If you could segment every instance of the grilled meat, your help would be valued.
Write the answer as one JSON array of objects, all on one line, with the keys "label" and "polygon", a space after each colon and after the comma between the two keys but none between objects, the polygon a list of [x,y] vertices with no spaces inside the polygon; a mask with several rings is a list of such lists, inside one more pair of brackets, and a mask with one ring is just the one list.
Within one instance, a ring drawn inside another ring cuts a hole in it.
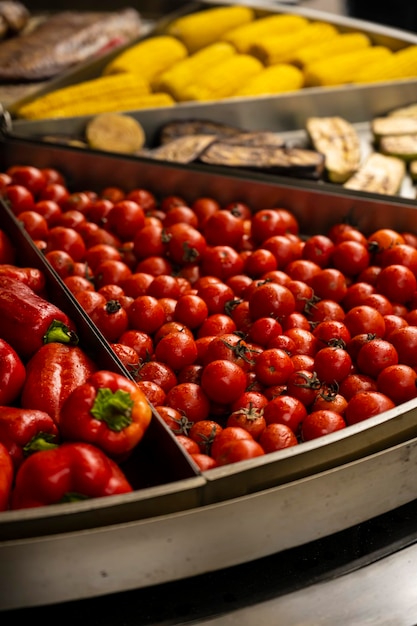
[{"label": "grilled meat", "polygon": [[127,8],[117,12],[85,12],[63,11],[49,17],[39,23],[37,27],[16,37],[3,41],[0,45],[0,81],[9,82],[35,81],[49,79],[78,62],[84,61],[113,43],[125,43],[139,35],[142,28],[141,16],[135,9]]}]

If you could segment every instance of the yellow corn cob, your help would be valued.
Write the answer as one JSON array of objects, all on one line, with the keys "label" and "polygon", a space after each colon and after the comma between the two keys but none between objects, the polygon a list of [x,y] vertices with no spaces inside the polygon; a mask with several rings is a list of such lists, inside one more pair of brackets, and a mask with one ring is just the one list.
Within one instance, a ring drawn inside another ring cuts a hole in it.
[{"label": "yellow corn cob", "polygon": [[261,62],[252,56],[241,54],[236,54],[214,65],[203,74],[195,79],[183,92],[183,100],[215,100],[229,97],[239,88],[255,75],[261,72],[264,68]]},{"label": "yellow corn cob", "polygon": [[250,96],[274,94],[297,90],[303,86],[304,80],[304,74],[300,69],[290,64],[279,64],[267,67],[250,79],[240,88],[232,96]]},{"label": "yellow corn cob", "polygon": [[301,46],[318,42],[335,37],[338,33],[336,27],[326,22],[314,22],[292,33],[265,37],[250,46],[249,53],[260,59],[266,65],[273,65],[279,63],[291,63],[296,53]]},{"label": "yellow corn cob", "polygon": [[171,68],[159,76],[152,84],[152,89],[169,93],[175,100],[180,101],[183,99],[183,93],[185,88],[203,73],[204,73],[212,66],[236,54],[235,48],[231,44],[224,42],[216,42],[200,50],[186,58],[178,62]]},{"label": "yellow corn cob", "polygon": [[369,82],[386,81],[409,78],[417,77],[417,45],[412,45],[393,53],[390,59],[381,64],[377,63],[367,64],[365,67],[363,64],[353,78],[353,82],[360,83]]},{"label": "yellow corn cob", "polygon": [[306,66],[304,70],[305,74],[305,82],[306,86],[330,86],[341,85],[353,82],[358,73],[358,69],[362,67],[366,67],[371,64],[386,65],[393,53],[389,48],[382,46],[372,46],[357,51],[329,57],[325,59],[321,59]]},{"label": "yellow corn cob", "polygon": [[257,19],[249,23],[226,32],[221,39],[234,45],[238,52],[243,53],[247,53],[251,45],[266,36],[284,34],[296,31],[308,25],[308,19],[302,16],[287,14],[277,14]]},{"label": "yellow corn cob", "polygon": [[188,55],[187,49],[180,41],[173,37],[161,35],[148,38],[128,48],[122,52],[104,68],[103,74],[107,75],[119,73],[132,72],[136,73],[142,76],[145,80],[152,81],[157,75],[166,70],[178,61],[184,58]]},{"label": "yellow corn cob", "polygon": [[233,28],[249,22],[253,20],[255,15],[253,9],[243,6],[229,6],[225,7],[217,7],[203,10],[180,17],[171,22],[168,26],[166,32],[167,34],[178,38],[186,47],[191,54],[204,47],[218,41],[225,32]]},{"label": "yellow corn cob", "polygon": [[292,62],[302,68],[311,63],[321,59],[328,59],[329,57],[350,52],[356,50],[364,49],[371,45],[371,41],[369,37],[363,33],[357,32],[353,32],[338,35],[327,40],[303,46],[296,51],[293,56]]},{"label": "yellow corn cob", "polygon": [[38,119],[79,116],[109,112],[134,110],[145,107],[168,106],[175,103],[169,94],[160,93],[150,94],[148,85],[140,78],[132,74],[123,74],[99,78],[63,88],[49,93],[22,106],[16,113],[17,117],[28,119]]}]

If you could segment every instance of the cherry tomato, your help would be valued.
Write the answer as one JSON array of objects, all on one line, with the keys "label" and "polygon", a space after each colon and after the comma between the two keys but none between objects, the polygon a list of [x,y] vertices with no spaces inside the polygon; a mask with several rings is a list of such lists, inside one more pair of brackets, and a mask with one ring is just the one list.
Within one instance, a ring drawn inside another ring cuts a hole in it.
[{"label": "cherry tomato", "polygon": [[347,312],[343,321],[347,327],[352,337],[364,333],[372,333],[379,337],[383,337],[385,333],[385,323],[383,315],[378,311],[372,307],[364,305],[359,305],[354,307]]},{"label": "cherry tomato", "polygon": [[351,372],[352,366],[352,360],[350,354],[344,348],[328,346],[318,350],[314,357],[314,369],[319,379],[322,383],[331,384],[335,382],[339,383]]},{"label": "cherry tomato", "polygon": [[321,383],[315,371],[305,370],[295,370],[290,376],[287,381],[287,393],[301,401],[306,407],[310,406],[314,401],[321,388]]},{"label": "cherry tomato", "polygon": [[276,348],[270,348],[262,351],[257,357],[255,361],[255,370],[256,376],[260,383],[266,387],[274,385],[278,385],[286,383],[291,374],[294,372],[294,366],[288,353],[283,350]]},{"label": "cherry tomato", "polygon": [[189,436],[198,444],[201,453],[208,455],[211,455],[211,450],[214,442],[223,429],[219,423],[213,420],[201,420],[192,424],[192,425],[189,431]]},{"label": "cherry tomato", "polygon": [[188,224],[182,223],[176,223],[164,229],[163,236],[163,240],[166,244],[166,253],[168,257],[172,262],[180,265],[184,265],[192,263],[200,262],[207,246],[205,237],[196,229]]},{"label": "cherry tomato", "polygon": [[348,402],[345,413],[345,420],[348,425],[352,425],[374,416],[378,415],[395,407],[395,403],[386,395],[378,391],[362,391],[355,394]]},{"label": "cherry tomato", "polygon": [[299,399],[293,396],[285,394],[277,396],[270,400],[264,408],[264,415],[267,425],[274,423],[284,424],[290,428],[294,434],[298,434],[300,426],[307,414],[307,410],[305,404]]},{"label": "cherry tomato", "polygon": [[247,378],[243,369],[235,363],[224,359],[218,359],[205,365],[202,372],[201,381],[201,387],[210,400],[221,402],[223,404],[230,404],[237,400],[245,391],[247,383]]},{"label": "cherry tomato", "polygon": [[340,383],[339,390],[340,393],[344,398],[348,400],[352,397],[357,393],[363,391],[377,391],[377,384],[375,380],[370,376],[358,373],[351,373]]},{"label": "cherry tomato", "polygon": [[141,205],[134,201],[126,199],[113,205],[108,214],[107,215],[107,220],[106,227],[118,236],[123,241],[128,241],[132,239],[137,231],[141,229],[145,223],[145,212]]},{"label": "cherry tomato", "polygon": [[356,365],[359,371],[372,377],[376,378],[383,369],[387,367],[398,363],[398,354],[393,344],[388,341],[381,338],[375,338],[365,343],[359,350],[356,359]]},{"label": "cherry tomato", "polygon": [[28,234],[32,239],[37,239],[46,240],[48,236],[49,227],[47,222],[44,217],[34,210],[30,210],[28,211],[24,211],[18,214],[17,218]]},{"label": "cherry tomato", "polygon": [[165,321],[165,311],[156,298],[146,295],[136,297],[127,311],[130,328],[139,330],[149,334],[155,333],[162,325]]},{"label": "cherry tomato", "polygon": [[175,332],[167,334],[158,341],[155,348],[155,358],[169,365],[174,371],[178,371],[182,368],[193,363],[197,357],[197,349],[195,341],[193,337],[187,333]]},{"label": "cherry tomato", "polygon": [[224,245],[215,245],[207,247],[202,256],[201,263],[201,270],[203,274],[208,274],[217,277],[223,281],[226,281],[234,275],[239,274],[244,270],[244,262],[242,258],[236,250],[230,246]]},{"label": "cherry tomato", "polygon": [[263,317],[273,317],[277,319],[283,318],[295,311],[295,298],[289,289],[285,286],[274,283],[267,282],[258,286],[249,297],[249,309],[253,320]]},{"label": "cherry tomato", "polygon": [[390,335],[389,340],[397,351],[399,362],[413,367],[417,366],[417,326],[408,325],[408,326],[393,331]]},{"label": "cherry tomato", "polygon": [[317,234],[311,236],[305,243],[302,250],[302,258],[312,261],[322,268],[327,267],[336,244],[327,236],[322,234]]},{"label": "cherry tomato", "polygon": [[166,393],[177,384],[177,377],[170,365],[160,360],[156,356],[152,359],[141,364],[136,373],[136,381],[142,381],[149,380],[157,383]]},{"label": "cherry tomato", "polygon": [[21,185],[27,188],[33,195],[35,198],[43,190],[47,183],[46,177],[42,170],[36,167],[29,165],[15,165],[8,168],[6,172],[11,178],[11,185]]},{"label": "cherry tomato", "polygon": [[74,229],[61,226],[55,226],[51,228],[50,227],[47,239],[47,247],[48,251],[55,250],[62,250],[68,253],[72,257],[74,261],[80,261],[84,260],[86,250],[86,246],[80,234]]},{"label": "cherry tomato", "polygon": [[385,367],[379,374],[377,380],[377,390],[387,396],[397,405],[408,401],[417,397],[417,374],[414,368],[408,365],[402,364],[396,364]]},{"label": "cherry tomato", "polygon": [[234,215],[231,211],[221,209],[215,212],[210,216],[206,220],[203,227],[203,233],[206,241],[209,246],[227,246],[237,250],[240,248],[244,233],[244,222],[242,218]]},{"label": "cherry tomato", "polygon": [[252,438],[250,439],[240,439],[228,442],[223,444],[219,452],[214,457],[217,464],[221,466],[245,460],[252,459],[256,457],[263,456],[265,453],[262,446]]},{"label": "cherry tomato", "polygon": [[170,389],[166,396],[164,404],[174,408],[187,418],[191,422],[196,422],[208,419],[210,411],[210,403],[209,399],[201,385],[194,383],[179,383]]},{"label": "cherry tomato", "polygon": [[34,209],[35,203],[35,199],[32,193],[25,186],[17,184],[11,184],[2,188],[0,191],[1,196],[14,215],[18,215],[24,211],[30,211]]},{"label": "cherry tomato", "polygon": [[301,425],[301,437],[303,441],[309,441],[317,438],[340,430],[346,428],[346,423],[342,415],[334,411],[321,409],[323,410],[312,411],[308,414]]},{"label": "cherry tomato", "polygon": [[331,255],[331,264],[346,276],[352,277],[357,275],[364,271],[369,265],[372,258],[367,245],[358,241],[347,240],[336,244]]},{"label": "cherry tomato", "polygon": [[417,288],[417,280],[412,270],[404,265],[394,264],[383,268],[379,274],[376,281],[376,287],[379,292],[387,297],[391,301],[401,303],[406,303],[413,295]]},{"label": "cherry tomato", "polygon": [[107,300],[104,304],[100,304],[95,307],[89,316],[93,322],[109,342],[117,342],[122,334],[128,329],[129,320],[128,318],[128,314],[118,300]]},{"label": "cherry tomato", "polygon": [[293,431],[287,425],[280,423],[271,423],[264,429],[259,438],[259,442],[265,453],[269,453],[288,448],[298,444],[297,438]]}]

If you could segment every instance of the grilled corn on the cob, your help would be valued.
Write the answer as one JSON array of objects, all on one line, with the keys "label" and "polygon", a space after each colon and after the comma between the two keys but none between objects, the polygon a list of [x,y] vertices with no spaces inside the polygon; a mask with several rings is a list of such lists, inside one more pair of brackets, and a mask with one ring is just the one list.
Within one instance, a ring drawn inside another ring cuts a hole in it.
[{"label": "grilled corn on the cob", "polygon": [[304,81],[304,76],[302,71],[298,68],[290,64],[283,63],[267,67],[243,84],[232,96],[251,96],[275,94],[298,90],[302,88]]},{"label": "grilled corn on the cob", "polygon": [[311,117],[306,120],[306,129],[314,147],[317,151],[323,154],[325,158],[325,168],[329,179],[333,182],[340,183],[344,182],[356,172],[360,165],[361,156],[360,141],[359,137],[354,127],[346,120],[337,116],[332,117]]},{"label": "grilled corn on the cob", "polygon": [[266,65],[271,65],[279,63],[291,63],[300,46],[311,44],[335,37],[338,33],[336,27],[326,22],[314,22],[294,32],[287,34],[272,35],[264,37],[260,40],[250,46],[249,53],[253,55]]},{"label": "grilled corn on the cob", "polygon": [[292,62],[302,68],[311,63],[323,59],[327,59],[330,63],[330,58],[337,55],[369,47],[371,44],[371,40],[366,34],[358,32],[342,33],[335,36],[328,40],[321,41],[302,46],[297,50],[294,53]]},{"label": "grilled corn on the cob", "polygon": [[118,75],[101,77],[70,86],[51,92],[24,105],[17,110],[17,117],[28,119],[38,119],[87,115],[107,112],[132,110],[145,107],[166,106],[174,104],[174,100],[168,94],[160,93],[150,93],[148,85],[138,76],[131,74]]},{"label": "grilled corn on the cob", "polygon": [[361,68],[354,77],[354,83],[386,81],[417,77],[417,45],[411,45],[393,53],[390,59],[386,59],[383,63],[376,62],[361,66]]},{"label": "grilled corn on the cob", "polygon": [[388,47],[382,46],[372,46],[363,49],[319,60],[310,64],[305,67],[305,82],[306,86],[332,86],[345,84],[355,82],[361,67],[372,65],[384,66],[390,62],[390,58],[393,53]]},{"label": "grilled corn on the cob", "polygon": [[261,72],[264,68],[261,62],[252,56],[243,54],[235,54],[221,62],[216,64],[207,70],[199,79],[196,77],[192,84],[185,88],[183,94],[183,100],[203,101],[220,99],[230,97],[243,84]]},{"label": "grilled corn on the cob", "polygon": [[162,72],[166,70],[175,63],[185,58],[188,54],[187,50],[183,44],[177,39],[173,37],[161,35],[148,38],[126,49],[117,56],[104,68],[103,73],[105,75],[121,73],[136,73],[143,77],[146,81],[151,81]]},{"label": "grilled corn on the cob", "polygon": [[179,101],[183,100],[184,89],[195,80],[197,79],[211,67],[216,64],[236,54],[235,48],[230,44],[225,42],[216,42],[198,51],[184,59],[176,63],[168,70],[162,73],[152,84],[152,89],[169,93],[175,100]]},{"label": "grilled corn on the cob", "polygon": [[252,21],[255,15],[253,9],[243,6],[229,6],[225,7],[218,7],[206,9],[185,15],[174,20],[169,24],[165,33],[179,39],[186,47],[191,54],[198,50],[219,40],[224,33],[231,29]]},{"label": "grilled corn on the cob", "polygon": [[262,40],[265,36],[285,34],[296,31],[308,25],[308,19],[302,16],[287,14],[277,14],[257,19],[247,24],[235,28],[226,32],[221,39],[235,46],[236,50],[241,53],[247,53],[251,45]]}]

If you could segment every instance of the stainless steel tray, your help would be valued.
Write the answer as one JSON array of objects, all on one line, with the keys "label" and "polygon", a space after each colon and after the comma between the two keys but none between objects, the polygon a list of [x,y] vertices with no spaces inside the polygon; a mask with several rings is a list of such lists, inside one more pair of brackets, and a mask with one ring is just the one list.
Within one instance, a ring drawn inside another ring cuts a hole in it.
[{"label": "stainless steel tray", "polygon": [[[22,511],[8,511],[0,514],[0,575],[2,582],[0,609],[39,605],[92,596],[174,580],[258,558],[348,527],[417,498],[417,484],[414,479],[417,456],[417,401],[411,401],[390,411],[320,439],[256,459],[218,468],[202,474],[185,471],[178,475],[172,470],[171,481],[125,495]],[[58,168],[64,173],[72,189],[102,189],[103,183],[131,188],[144,185],[159,197],[171,194],[182,195],[190,201],[197,196],[210,194],[223,203],[238,199],[248,202],[253,208],[278,206],[289,207],[296,215],[304,233],[323,232],[332,224],[349,216],[365,233],[384,225],[403,230],[415,230],[417,222],[416,204],[401,198],[388,199],[336,189],[328,185],[315,186],[302,181],[225,173],[196,167],[185,167],[49,145],[32,140],[8,137],[3,140],[0,152],[0,168],[19,163]]]},{"label": "stainless steel tray", "polygon": [[[217,6],[237,4],[226,0],[220,1],[202,0],[184,4],[156,21],[145,23],[144,34],[137,39],[95,59],[90,62],[86,62],[51,81],[37,89],[32,90],[30,94],[7,103],[7,107],[13,116],[20,106],[40,96],[60,88],[100,76],[107,64],[121,52],[143,39],[164,33],[168,24],[177,17]],[[370,22],[332,13],[317,10],[302,6],[295,6],[284,3],[261,0],[256,2],[243,0],[239,3],[253,8],[256,16],[259,17],[274,13],[290,13],[304,16],[308,19],[326,21],[335,25],[342,32],[361,31],[367,34],[375,45],[385,45],[395,50],[399,49],[411,44],[417,44],[417,36],[413,33]],[[256,97],[244,99],[249,103],[255,103],[260,99]],[[331,93],[334,89],[318,88],[320,92]],[[394,81],[390,84],[396,84],[402,81]],[[182,107],[181,103],[172,108]],[[300,91],[311,91],[306,89]]]},{"label": "stainless steel tray", "polygon": [[[167,123],[174,121],[197,120],[208,120],[232,125],[251,131],[262,131],[266,130],[279,133],[288,144],[306,147],[310,144],[304,127],[309,116],[325,117],[338,115],[351,122],[355,127],[360,137],[363,159],[372,151],[373,138],[370,123],[374,117],[387,115],[393,109],[417,103],[417,80],[398,81],[395,87],[390,83],[352,87],[341,87],[328,90],[314,89],[277,96],[271,96],[254,99],[240,99],[226,100],[216,103],[181,104],[177,106],[126,112],[142,124],[145,132],[147,148],[157,145],[159,130]],[[10,133],[23,138],[30,138],[40,141],[67,143],[72,140],[85,141],[85,129],[93,115],[61,119],[48,119],[36,121],[13,120],[10,126]],[[401,197],[413,199],[417,196],[415,186],[407,174],[398,193]]]}]

